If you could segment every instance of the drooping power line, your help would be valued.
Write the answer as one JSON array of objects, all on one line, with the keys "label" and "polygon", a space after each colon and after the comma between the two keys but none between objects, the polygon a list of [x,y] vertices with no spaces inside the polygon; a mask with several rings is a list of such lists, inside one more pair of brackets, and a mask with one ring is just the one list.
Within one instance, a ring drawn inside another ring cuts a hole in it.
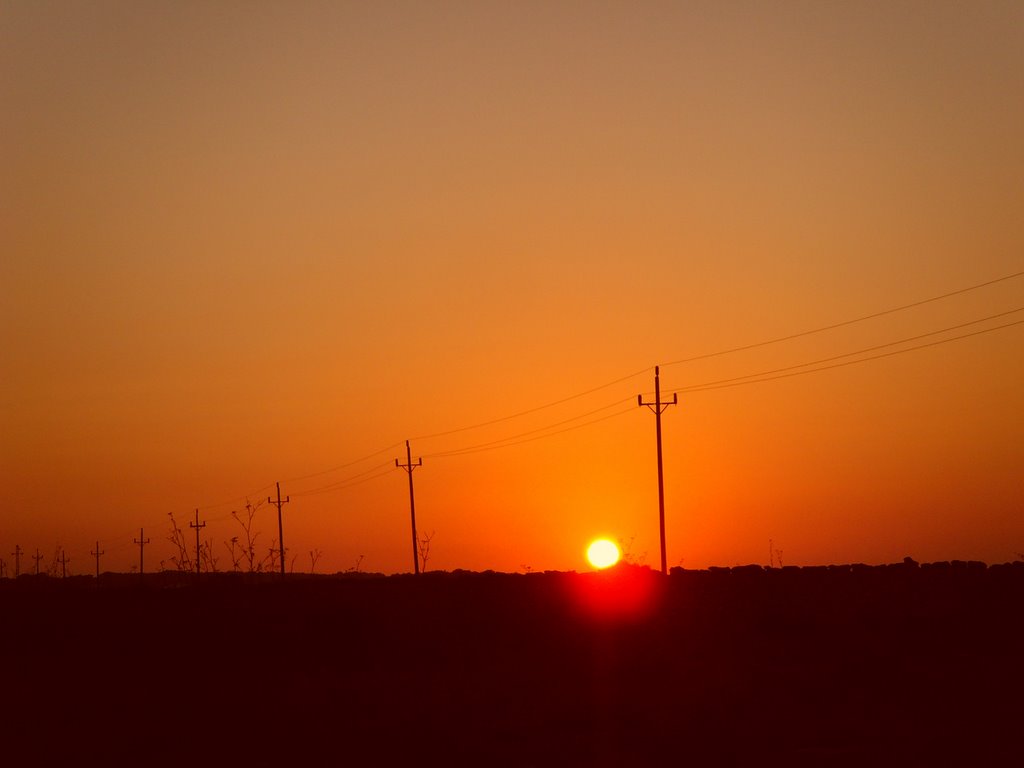
[{"label": "drooping power line", "polygon": [[[697,391],[723,384],[741,383],[747,380],[795,370],[856,356],[942,334],[1024,311],[1024,307],[1019,307],[1014,309],[937,330],[884,343],[841,354],[806,362],[731,378],[715,380],[671,390],[671,392],[686,392]],[[891,354],[912,351],[923,348],[929,344],[908,348]],[[980,333],[1001,329],[1017,323],[982,330]],[[973,333],[938,342],[953,341],[977,334]],[[882,355],[864,359],[871,360],[888,355]]]},{"label": "drooping power line", "polygon": [[427,458],[444,457],[454,455],[460,455],[494,447],[503,447],[499,444],[515,440],[522,437],[532,435],[574,422],[617,406],[625,402],[631,402],[632,398],[628,398],[624,400],[618,400],[612,403],[576,416],[517,434],[479,444],[449,450],[426,455]]},{"label": "drooping power line", "polygon": [[[918,346],[863,358],[812,368],[820,364],[944,332],[980,321],[974,321],[966,324],[834,357],[740,377],[735,380],[720,380],[677,389],[672,392],[691,392],[735,386],[816,372],[895,355],[1007,328],[1020,323],[1012,323]],[[938,301],[1024,276],[1024,270],[900,306],[788,335],[669,362],[663,365],[675,365],[761,347],[851,325]],[[550,437],[594,424],[630,412],[625,410],[550,432],[553,427],[573,422],[595,411],[502,439],[429,455],[436,456],[455,456],[507,447]],[[538,406],[474,424],[420,436],[412,439],[430,439],[459,433],[500,423],[548,409],[625,382],[650,371],[648,367],[623,377]],[[369,481],[388,473],[371,474],[376,468],[295,495],[309,495],[339,490]],[[392,449],[401,443],[395,444],[337,466],[288,479],[294,481],[320,476],[351,467]],[[199,507],[206,510],[240,501],[273,487],[273,483],[229,500]],[[122,549],[141,542],[124,536],[125,542],[115,549]]]},{"label": "drooping power line", "polygon": [[538,406],[501,417],[478,423],[440,432],[415,437],[409,439],[421,440],[430,439],[454,434],[484,427],[527,415],[575,400],[637,377],[647,372],[651,369],[648,367],[614,380],[572,395]]},{"label": "drooping power line", "polygon": [[432,455],[436,457],[445,457],[458,456],[509,447],[552,437],[599,423],[633,412],[633,405],[627,408],[592,420],[547,433],[495,445],[488,445]]},{"label": "drooping power line", "polygon": [[325,485],[303,491],[295,492],[291,494],[300,497],[308,496],[342,489],[366,480],[374,479],[369,475],[383,468],[389,468],[389,471],[394,469],[393,462],[389,461],[374,466],[364,471],[333,482]]},{"label": "drooping power line", "polygon": [[759,383],[818,372],[852,365],[898,355],[989,333],[1024,324],[1024,319],[1010,323],[980,330],[946,339],[931,342],[903,349],[814,368],[758,378],[753,378],[727,383],[698,385],[681,391],[690,392],[697,392]]},{"label": "drooping power line", "polygon": [[1024,271],[1020,271],[936,296],[847,320],[828,325],[762,341],[676,360],[661,365],[665,367],[702,360],[757,348],[795,339],[855,324],[966,293],[999,283],[1024,276]]}]

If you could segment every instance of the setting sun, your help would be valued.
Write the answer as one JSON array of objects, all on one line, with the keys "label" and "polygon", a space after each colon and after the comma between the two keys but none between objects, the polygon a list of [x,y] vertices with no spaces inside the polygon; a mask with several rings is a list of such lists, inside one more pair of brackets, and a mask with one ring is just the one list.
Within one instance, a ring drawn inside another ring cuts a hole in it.
[{"label": "setting sun", "polygon": [[591,543],[587,550],[587,558],[591,565],[599,569],[607,568],[616,564],[620,558],[620,551],[618,546],[612,541],[608,539],[597,539]]}]

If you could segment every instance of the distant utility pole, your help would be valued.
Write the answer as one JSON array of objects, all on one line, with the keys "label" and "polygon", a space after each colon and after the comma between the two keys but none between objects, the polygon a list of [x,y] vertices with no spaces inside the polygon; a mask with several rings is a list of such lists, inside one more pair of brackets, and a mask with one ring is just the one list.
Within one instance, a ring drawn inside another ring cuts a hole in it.
[{"label": "distant utility pole", "polygon": [[20,545],[16,545],[16,550],[10,554],[15,558],[15,573],[14,578],[17,579],[20,575],[20,558],[24,551],[20,547]]},{"label": "distant utility pole", "polygon": [[6,561],[2,558],[0,558],[0,579],[4,578],[6,574]]},{"label": "distant utility pole", "polygon": [[35,575],[38,576],[40,568],[40,562],[43,558],[37,547],[36,554],[32,556],[35,561]]},{"label": "distant utility pole", "polygon": [[201,525],[199,522],[199,511],[198,507],[195,511],[195,522],[190,522],[189,526],[195,529],[196,533],[196,572],[198,576],[200,574],[201,562],[200,556],[201,552],[200,541],[200,529],[206,526],[205,520]]},{"label": "distant utility pole", "polygon": [[139,568],[140,578],[144,573],[144,546],[150,542],[150,539],[144,537],[144,529],[140,527],[140,537],[132,541],[140,546],[140,555]]},{"label": "distant utility pole", "polygon": [[661,415],[670,405],[676,405],[678,401],[678,395],[674,393],[672,402],[661,402],[659,367],[655,366],[655,399],[653,403],[644,401],[642,395],[638,395],[638,406],[650,408],[656,417],[657,466],[658,478],[660,539],[661,568],[662,574],[667,574],[667,565],[664,495]]},{"label": "distant utility pole", "polygon": [[89,553],[94,556],[96,561],[96,575],[97,583],[100,575],[100,556],[106,553],[105,551],[101,551],[98,540],[97,539],[95,550]]},{"label": "distant utility pole", "polygon": [[408,474],[409,486],[410,505],[412,536],[412,547],[414,567],[414,573],[418,575],[420,571],[419,567],[418,550],[418,541],[416,527],[413,476],[414,469],[422,465],[422,458],[418,458],[414,465],[411,460],[411,450],[409,440],[405,441],[407,452],[407,460],[405,464],[400,464],[399,459],[395,459],[395,466],[406,470]]},{"label": "distant utility pole", "polygon": [[285,576],[285,549],[283,541],[283,533],[282,508],[283,504],[290,502],[290,496],[286,496],[284,500],[281,499],[280,488],[280,482],[276,483],[277,498],[276,502],[270,497],[268,497],[268,503],[274,504],[277,508],[278,512],[279,534],[280,570],[283,579]]},{"label": "distant utility pole", "polygon": [[62,579],[66,578],[67,572],[66,566],[68,561],[65,550],[61,547],[61,558],[62,570],[61,577]]}]

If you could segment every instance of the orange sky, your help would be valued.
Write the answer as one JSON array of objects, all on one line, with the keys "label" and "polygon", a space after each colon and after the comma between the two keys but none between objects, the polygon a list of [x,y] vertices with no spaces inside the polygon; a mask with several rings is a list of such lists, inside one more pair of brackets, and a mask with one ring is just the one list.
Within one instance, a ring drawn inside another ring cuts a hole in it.
[{"label": "orange sky", "polygon": [[[428,568],[583,569],[585,544],[598,533],[632,542],[632,554],[658,565],[653,416],[634,401],[653,387],[653,366],[855,318],[1024,270],[1024,12],[1019,3],[238,3],[196,4],[24,2],[0,6],[0,278],[0,393],[0,554],[66,547],[74,572],[91,572],[90,547],[100,539],[106,568],[127,570],[138,558],[131,541],[145,525],[147,570],[169,559],[168,512],[185,524],[197,505],[226,568],[231,510],[283,480],[287,545],[297,570],[309,570],[309,550],[323,550],[317,569],[395,571],[411,569],[406,476],[397,469],[354,486],[304,495],[405,455],[402,441],[496,419],[558,400],[643,370],[644,374],[530,415],[413,443],[419,530],[434,533]],[[767,563],[770,538],[786,564],[972,558],[1001,563],[1024,551],[1024,325],[903,355],[765,383],[686,394],[664,417],[669,565]],[[666,390],[816,360],[1024,307],[1024,278],[814,336],[661,370]],[[506,448],[437,456],[563,422],[622,400],[622,404],[551,430],[619,413],[602,422]],[[266,507],[257,518],[265,548],[277,529]],[[957,333],[1024,319],[1023,311]],[[299,480],[364,457],[390,446],[359,464]]]}]

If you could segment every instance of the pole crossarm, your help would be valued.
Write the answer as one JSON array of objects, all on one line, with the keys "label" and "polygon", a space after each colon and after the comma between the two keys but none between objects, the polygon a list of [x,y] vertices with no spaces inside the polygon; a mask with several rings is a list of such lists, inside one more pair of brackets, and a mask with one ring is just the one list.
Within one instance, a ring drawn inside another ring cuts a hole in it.
[{"label": "pole crossarm", "polygon": [[666,411],[669,406],[676,405],[678,404],[678,397],[677,393],[673,393],[673,400],[660,403],[656,402],[653,403],[643,402],[642,395],[638,395],[638,406],[647,407],[653,412],[660,415]]}]

